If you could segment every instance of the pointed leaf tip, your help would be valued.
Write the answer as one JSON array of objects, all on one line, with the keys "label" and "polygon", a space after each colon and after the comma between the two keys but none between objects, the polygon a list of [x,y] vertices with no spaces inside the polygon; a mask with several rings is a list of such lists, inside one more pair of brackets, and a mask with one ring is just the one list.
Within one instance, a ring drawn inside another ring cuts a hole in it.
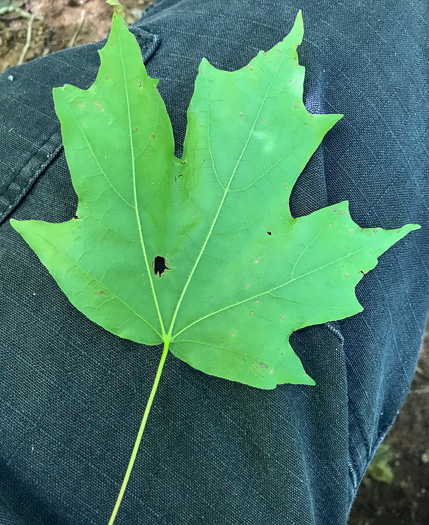
[{"label": "pointed leaf tip", "polygon": [[112,6],[114,6],[115,10],[115,13],[120,14],[118,15],[124,16],[124,8],[121,3],[117,0],[106,0],[106,3]]},{"label": "pointed leaf tip", "polygon": [[297,14],[293,27],[288,36],[289,38],[292,37],[294,38],[296,46],[300,45],[302,42],[304,31],[302,12],[301,8]]}]

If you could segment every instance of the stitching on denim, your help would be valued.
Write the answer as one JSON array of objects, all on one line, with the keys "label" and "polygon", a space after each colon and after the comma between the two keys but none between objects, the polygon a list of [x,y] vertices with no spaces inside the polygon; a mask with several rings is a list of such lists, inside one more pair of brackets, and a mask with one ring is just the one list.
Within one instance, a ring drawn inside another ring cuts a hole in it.
[{"label": "stitching on denim", "polygon": [[[5,208],[0,213],[0,224],[2,224],[7,218],[20,204],[35,182],[58,155],[63,148],[61,137],[59,132],[60,126],[57,126],[54,131],[46,141],[42,145],[37,145],[37,150],[20,169],[1,195],[5,195],[10,189],[13,184],[17,185],[17,189],[10,198],[5,198]],[[161,40],[160,36],[155,34],[150,33],[143,29],[136,27],[129,27],[130,31],[134,34],[139,44],[144,62],[148,61],[156,50]],[[94,44],[96,45],[107,41],[107,38],[102,41]],[[30,175],[25,175],[27,170]],[[34,169],[34,174],[30,174]],[[34,163],[35,167],[31,168]]]},{"label": "stitching on denim", "polygon": [[344,337],[339,329],[334,326],[331,322],[326,322],[325,325],[337,338],[341,344],[342,345],[344,345],[344,341],[345,341]]},{"label": "stitching on denim", "polygon": [[[27,162],[19,171],[15,177],[6,188],[4,194],[8,191],[11,185],[15,183],[18,187],[18,193],[10,199],[10,203],[0,214],[0,224],[5,221],[7,217],[21,202],[24,197],[28,192],[40,175],[57,156],[62,148],[62,144],[57,127],[50,137],[41,145],[39,149]],[[24,183],[20,180],[23,173],[27,170],[31,170],[31,165],[35,163],[39,163],[39,167],[35,169],[33,176],[27,177],[24,176]],[[60,144],[53,148],[49,154],[41,150],[47,145],[50,149],[58,140]],[[45,159],[38,160],[38,158],[42,153],[45,155]]]}]

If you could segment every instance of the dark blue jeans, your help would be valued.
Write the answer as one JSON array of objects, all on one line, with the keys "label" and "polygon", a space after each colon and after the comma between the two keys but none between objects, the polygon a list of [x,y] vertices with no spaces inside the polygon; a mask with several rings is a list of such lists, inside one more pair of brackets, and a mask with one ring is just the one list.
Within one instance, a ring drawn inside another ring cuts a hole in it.
[{"label": "dark blue jeans", "polygon": [[[407,223],[420,223],[423,229],[410,234],[381,257],[379,265],[358,284],[357,294],[364,313],[336,323],[309,327],[294,334],[291,342],[310,375],[317,378],[317,387],[283,385],[269,392],[205,375],[169,354],[126,494],[117,518],[118,525],[216,525],[345,524],[355,494],[369,461],[395,419],[412,380],[428,310],[428,92],[428,3],[424,0],[391,0],[348,2],[317,0],[162,0],[150,7],[133,27],[150,76],[160,78],[159,88],[170,114],[180,157],[186,123],[186,112],[200,60],[204,56],[218,68],[233,70],[245,65],[261,49],[268,49],[289,33],[299,8],[303,11],[305,35],[298,52],[306,71],[304,104],[313,113],[344,113],[344,117],[328,134],[300,177],[292,195],[292,211],[296,217],[348,198],[353,219],[363,227],[395,228]],[[6,71],[0,78],[0,434],[0,525],[106,525],[124,474],[161,353],[160,348],[146,347],[118,338],[92,323],[71,305],[29,247],[7,222],[10,217],[58,222],[73,218],[77,202],[70,180],[51,94],[53,87],[70,83],[86,89],[95,81],[100,43],[63,51]]]}]

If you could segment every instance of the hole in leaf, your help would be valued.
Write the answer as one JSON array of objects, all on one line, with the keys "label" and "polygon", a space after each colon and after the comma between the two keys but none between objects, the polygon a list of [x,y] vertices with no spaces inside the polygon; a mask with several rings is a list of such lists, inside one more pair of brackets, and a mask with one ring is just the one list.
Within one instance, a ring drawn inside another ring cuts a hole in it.
[{"label": "hole in leaf", "polygon": [[155,275],[156,275],[161,278],[164,274],[165,275],[168,270],[170,270],[170,267],[168,266],[168,262],[165,257],[160,256],[156,256],[153,262],[152,263],[152,267]]}]

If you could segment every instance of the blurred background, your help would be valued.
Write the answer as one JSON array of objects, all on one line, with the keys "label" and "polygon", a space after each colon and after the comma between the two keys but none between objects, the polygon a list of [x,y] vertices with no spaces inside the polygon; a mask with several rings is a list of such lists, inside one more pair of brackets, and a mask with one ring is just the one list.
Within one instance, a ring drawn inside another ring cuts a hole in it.
[{"label": "blurred background", "polygon": [[[411,390],[394,425],[373,460],[360,487],[348,525],[429,525],[429,333],[427,329]],[[107,36],[110,27],[112,8],[106,5],[104,0],[31,0],[24,2],[17,0],[0,0],[0,73],[11,67],[58,50],[100,40]],[[155,0],[121,0],[126,9],[126,18],[129,25],[140,18],[141,11]]]}]

